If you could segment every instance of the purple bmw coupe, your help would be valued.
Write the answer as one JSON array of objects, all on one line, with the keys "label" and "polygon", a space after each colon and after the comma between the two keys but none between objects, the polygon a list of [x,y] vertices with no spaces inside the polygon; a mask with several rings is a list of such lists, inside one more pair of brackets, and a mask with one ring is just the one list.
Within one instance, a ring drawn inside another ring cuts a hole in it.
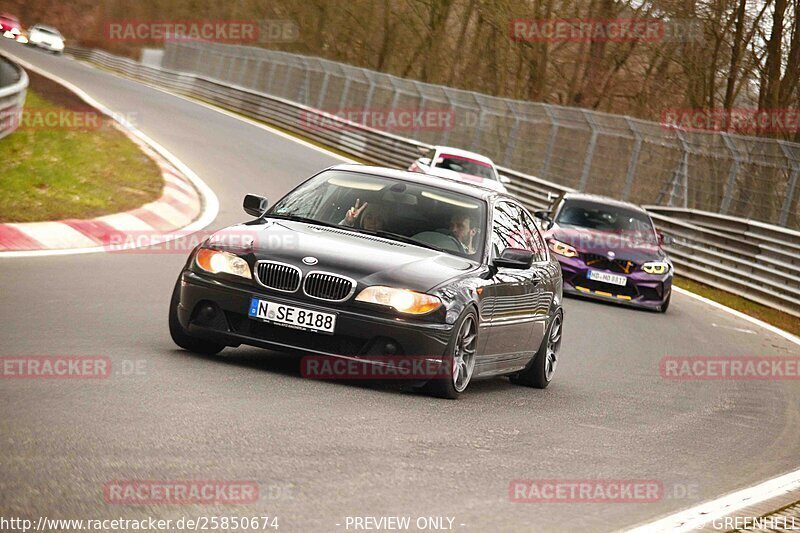
[{"label": "purple bmw coupe", "polygon": [[673,266],[662,247],[666,238],[656,230],[648,213],[639,206],[600,196],[569,192],[557,199],[549,210],[537,211],[536,215],[542,222],[549,248],[561,265],[565,293],[636,306],[666,313],[670,302],[673,271]]}]

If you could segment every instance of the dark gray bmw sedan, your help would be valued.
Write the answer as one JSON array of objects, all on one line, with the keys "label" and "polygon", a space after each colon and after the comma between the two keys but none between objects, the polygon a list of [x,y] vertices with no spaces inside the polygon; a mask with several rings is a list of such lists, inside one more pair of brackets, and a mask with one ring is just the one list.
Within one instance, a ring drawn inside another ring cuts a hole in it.
[{"label": "dark gray bmw sedan", "polygon": [[269,208],[265,198],[247,194],[243,208],[256,219],[218,232],[193,250],[177,280],[170,305],[169,326],[174,342],[187,350],[208,354],[244,344],[370,367],[401,367],[413,358],[421,358],[427,365],[405,367],[430,369],[429,361],[437,362],[434,373],[403,373],[437,397],[456,398],[475,379],[506,375],[516,384],[544,388],[551,382],[558,363],[563,325],[561,269],[550,253],[529,212],[515,199],[502,193],[441,178],[384,168],[341,164],[314,175]]}]

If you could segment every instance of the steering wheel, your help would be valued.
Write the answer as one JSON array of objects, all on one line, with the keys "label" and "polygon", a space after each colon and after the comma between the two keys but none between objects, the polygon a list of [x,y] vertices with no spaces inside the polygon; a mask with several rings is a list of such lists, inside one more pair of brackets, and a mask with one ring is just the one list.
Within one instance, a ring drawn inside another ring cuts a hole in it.
[{"label": "steering wheel", "polygon": [[442,228],[436,230],[436,232],[447,236],[454,242],[456,246],[458,251],[462,253],[467,253],[467,251],[463,245],[458,238],[457,239],[450,229]]}]

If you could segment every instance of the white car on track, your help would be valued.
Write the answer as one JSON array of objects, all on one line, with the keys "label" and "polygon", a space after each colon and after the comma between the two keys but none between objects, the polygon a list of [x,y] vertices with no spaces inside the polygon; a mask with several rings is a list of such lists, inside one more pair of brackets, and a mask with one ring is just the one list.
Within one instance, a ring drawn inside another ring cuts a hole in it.
[{"label": "white car on track", "polygon": [[64,38],[56,28],[40,24],[37,24],[29,28],[28,35],[28,44],[34,46],[44,49],[57,54],[63,53],[65,45]]},{"label": "white car on track", "polygon": [[444,146],[436,146],[429,150],[426,150],[422,157],[418,159],[409,167],[410,171],[451,179],[484,187],[507,194],[505,184],[510,183],[510,179],[499,174],[492,160],[480,154],[456,148]]}]

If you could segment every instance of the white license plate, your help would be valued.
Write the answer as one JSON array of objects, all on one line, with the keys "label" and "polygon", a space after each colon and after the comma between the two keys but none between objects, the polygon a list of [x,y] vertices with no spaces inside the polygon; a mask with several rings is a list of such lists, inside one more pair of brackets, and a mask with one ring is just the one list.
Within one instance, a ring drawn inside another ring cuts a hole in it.
[{"label": "white license plate", "polygon": [[252,318],[292,328],[328,334],[334,334],[336,315],[331,313],[324,313],[303,308],[271,302],[252,297],[250,305],[249,316]]},{"label": "white license plate", "polygon": [[611,284],[621,286],[625,286],[627,283],[627,278],[624,276],[601,271],[589,270],[588,274],[588,278],[592,280]]}]

